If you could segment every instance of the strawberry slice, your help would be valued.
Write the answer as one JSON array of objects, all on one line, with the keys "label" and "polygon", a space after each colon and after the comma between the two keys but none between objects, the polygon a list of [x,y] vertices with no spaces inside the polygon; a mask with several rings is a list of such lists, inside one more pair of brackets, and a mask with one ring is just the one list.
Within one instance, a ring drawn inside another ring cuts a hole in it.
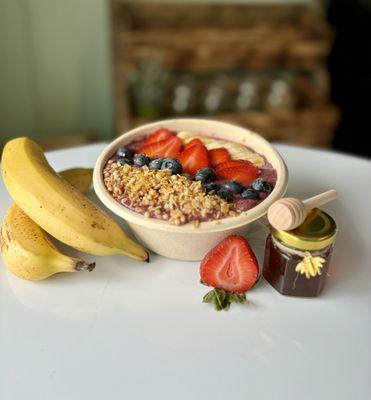
[{"label": "strawberry slice", "polygon": [[207,253],[200,265],[200,272],[202,283],[216,288],[204,296],[204,302],[212,302],[217,310],[228,309],[232,302],[242,303],[246,302],[245,292],[249,290],[256,282],[259,274],[258,262],[252,250],[247,241],[243,236],[231,235],[225,239]]},{"label": "strawberry slice", "polygon": [[220,179],[233,180],[239,183],[247,186],[251,184],[259,175],[259,169],[252,164],[252,166],[239,166],[235,167],[225,168],[217,172],[217,177]]},{"label": "strawberry slice", "polygon": [[193,147],[195,145],[202,145],[203,147],[203,144],[201,140],[197,138],[193,139],[184,146],[184,149],[187,149]]},{"label": "strawberry slice", "polygon": [[222,163],[230,160],[230,155],[227,149],[223,148],[216,148],[210,150],[209,153],[211,164],[214,167]]},{"label": "strawberry slice", "polygon": [[194,176],[199,169],[210,166],[210,162],[208,152],[205,146],[197,144],[187,149],[183,150],[179,157],[179,160],[183,167],[183,171],[193,176]]},{"label": "strawberry slice", "polygon": [[250,162],[246,160],[228,160],[226,161],[221,163],[216,167],[216,171],[219,171],[225,168],[236,167],[244,166],[253,164]]},{"label": "strawberry slice", "polygon": [[252,163],[246,160],[230,160],[224,162],[220,164],[216,167],[216,172],[219,179],[235,180],[241,184],[248,185],[259,176],[260,172],[258,168]]},{"label": "strawberry slice", "polygon": [[174,134],[170,131],[167,129],[163,128],[156,131],[152,134],[148,136],[146,140],[144,141],[143,146],[147,146],[147,145],[151,144],[174,137]]},{"label": "strawberry slice", "polygon": [[174,158],[178,157],[182,146],[182,140],[176,136],[172,135],[172,137],[141,147],[138,151],[138,153],[146,154],[152,158],[169,157],[174,157]]}]

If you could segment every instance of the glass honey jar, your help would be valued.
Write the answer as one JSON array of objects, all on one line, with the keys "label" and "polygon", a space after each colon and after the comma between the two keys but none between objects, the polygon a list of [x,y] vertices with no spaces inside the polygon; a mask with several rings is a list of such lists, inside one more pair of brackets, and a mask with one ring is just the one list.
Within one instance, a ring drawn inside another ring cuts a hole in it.
[{"label": "glass honey jar", "polygon": [[309,211],[306,219],[299,227],[293,230],[289,231],[278,230],[270,226],[270,233],[267,238],[266,243],[263,272],[263,276],[280,294],[291,296],[314,297],[318,296],[321,292],[325,284],[328,273],[329,265],[337,229],[336,224],[332,217],[317,208]]}]

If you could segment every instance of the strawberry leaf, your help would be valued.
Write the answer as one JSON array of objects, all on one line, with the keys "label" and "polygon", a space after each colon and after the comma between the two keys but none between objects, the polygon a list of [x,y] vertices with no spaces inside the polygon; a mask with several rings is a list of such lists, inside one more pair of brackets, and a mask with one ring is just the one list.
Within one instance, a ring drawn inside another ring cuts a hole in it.
[{"label": "strawberry leaf", "polygon": [[235,293],[226,291],[218,288],[214,288],[214,289],[208,292],[203,298],[203,303],[209,303],[213,304],[215,309],[218,311],[224,310],[227,311],[232,303],[243,304],[247,303],[246,294],[244,293]]},{"label": "strawberry leaf", "polygon": [[214,296],[215,298],[215,293],[213,289],[212,291],[211,291],[204,295],[203,300],[204,303],[209,303],[213,302]]}]

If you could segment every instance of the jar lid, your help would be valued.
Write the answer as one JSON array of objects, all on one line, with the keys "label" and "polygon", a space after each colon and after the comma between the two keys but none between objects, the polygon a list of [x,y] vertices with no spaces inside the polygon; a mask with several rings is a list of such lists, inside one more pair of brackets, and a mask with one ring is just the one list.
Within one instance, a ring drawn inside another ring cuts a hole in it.
[{"label": "jar lid", "polygon": [[270,229],[273,236],[289,246],[303,250],[318,250],[324,248],[334,242],[337,230],[336,228],[336,224],[333,218],[326,213],[318,209],[313,209],[308,212],[307,217],[302,225],[290,231],[278,230],[270,226]]}]

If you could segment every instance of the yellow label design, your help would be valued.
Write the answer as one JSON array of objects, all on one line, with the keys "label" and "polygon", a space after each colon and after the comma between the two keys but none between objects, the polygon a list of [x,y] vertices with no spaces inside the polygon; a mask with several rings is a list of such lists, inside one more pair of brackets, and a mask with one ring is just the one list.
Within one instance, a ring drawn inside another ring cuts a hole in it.
[{"label": "yellow label design", "polygon": [[321,275],[322,271],[321,270],[323,267],[324,262],[325,264],[325,259],[321,257],[317,256],[313,256],[308,252],[306,252],[301,262],[298,263],[295,269],[295,271],[305,275],[307,279],[314,277],[318,275]]}]

